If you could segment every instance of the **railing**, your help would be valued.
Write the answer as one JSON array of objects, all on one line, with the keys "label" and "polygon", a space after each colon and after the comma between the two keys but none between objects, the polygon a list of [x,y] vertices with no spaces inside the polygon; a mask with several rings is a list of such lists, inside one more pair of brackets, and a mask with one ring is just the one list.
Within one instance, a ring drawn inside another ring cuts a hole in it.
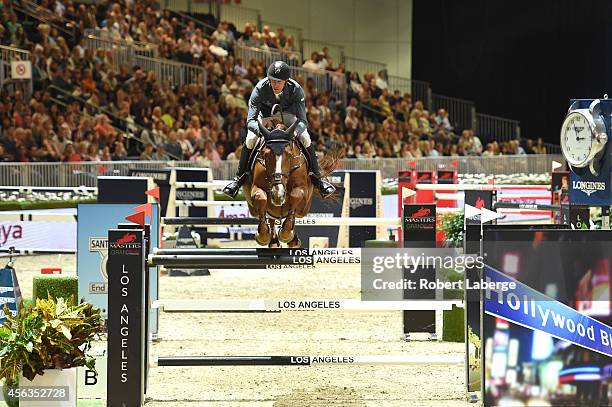
[{"label": "railing", "polygon": [[0,46],[0,87],[11,86],[14,90],[21,89],[25,97],[28,98],[33,94],[33,78],[21,80],[12,78],[11,65],[11,61],[28,61],[30,57],[30,52],[22,49],[5,46]]},{"label": "railing", "polygon": [[88,48],[97,49],[101,48],[111,52],[112,58],[112,66],[117,70],[123,65],[130,67],[137,65],[144,69],[147,72],[155,72],[157,80],[162,81],[168,81],[171,86],[180,86],[195,83],[202,85],[206,91],[207,72],[204,68],[200,66],[182,63],[172,60],[156,58],[152,55],[157,55],[157,47],[153,44],[146,43],[146,46],[135,45],[125,41],[96,37],[89,34],[85,39],[85,46]]},{"label": "railing", "polygon": [[171,86],[181,86],[189,84],[197,84],[203,87],[204,96],[206,96],[207,84],[207,74],[206,69],[200,66],[187,64],[165,59],[150,58],[143,56],[136,56],[135,60],[136,64],[143,68],[147,72],[155,72],[156,78],[159,82],[168,81]]},{"label": "railing", "polygon": [[249,23],[255,23],[259,31],[261,28],[261,16],[259,11],[260,10],[226,4],[220,4],[219,13],[215,15],[218,21],[229,21],[233,23],[239,31],[243,31],[246,24]]},{"label": "railing", "polygon": [[518,121],[495,116],[479,113],[477,113],[477,126],[475,129],[483,142],[486,142],[490,140],[503,141],[518,139],[520,138],[520,125]]},{"label": "railing", "polygon": [[561,146],[556,144],[547,143],[543,143],[546,148],[546,153],[549,154],[553,154],[558,155],[562,154]]},{"label": "railing", "polygon": [[463,129],[475,129],[477,124],[476,121],[476,111],[474,103],[470,101],[436,94],[432,94],[432,100],[431,109],[436,110],[443,108],[449,113],[449,117],[452,123],[455,127],[455,131],[459,131]]},{"label": "railing", "polygon": [[144,56],[153,58],[158,56],[158,47],[154,44],[147,44],[144,46],[133,44],[123,40],[119,40],[108,38],[103,38],[92,35],[86,35],[84,38],[85,47],[95,50],[99,49],[103,49],[111,53],[111,62],[114,69],[117,70],[123,65],[127,67],[132,67],[135,63],[136,58],[139,56]]},{"label": "railing", "polygon": [[347,85],[344,74],[327,71],[314,71],[302,68],[291,66],[291,72],[292,78],[299,82],[304,86],[308,79],[312,79],[315,90],[319,93],[322,94],[329,92],[331,98],[341,102],[342,106],[346,106],[347,100]]},{"label": "railing", "polygon": [[275,61],[280,60],[287,62],[290,65],[297,66],[301,66],[301,54],[297,52],[288,51],[276,49],[269,49],[265,50],[260,48],[252,47],[236,44],[234,47],[234,54],[236,58],[241,58],[245,64],[252,59],[264,62],[266,67]]},{"label": "railing", "polygon": [[193,22],[195,26],[200,28],[203,30],[204,36],[208,38],[216,29],[216,27],[212,26],[181,11],[173,10],[168,9],[176,16],[179,22],[184,28],[189,22]]},{"label": "railing", "polygon": [[[52,163],[0,163],[0,186],[34,186],[57,187],[97,186],[97,175],[129,175],[129,168],[150,169],[161,169],[169,166],[184,167],[212,167],[214,179],[227,180],[234,176],[237,165],[237,160],[211,163],[184,161],[171,162],[163,161],[126,161],[104,162]],[[523,173],[541,174],[550,172],[552,161],[564,162],[562,155],[524,155],[520,156],[470,157],[449,157],[410,159],[389,158],[379,159],[341,159],[340,169],[355,170],[380,170],[383,178],[397,178],[398,171],[408,169],[410,160],[415,162],[417,170],[435,170],[441,168],[451,168],[451,163],[456,161],[459,174],[483,174],[483,179],[492,175]],[[103,174],[99,173],[100,163],[108,170]]]},{"label": "railing", "polygon": [[212,1],[200,2],[194,2],[191,0],[163,0],[162,4],[164,8],[169,10],[176,11],[186,12],[191,13],[214,14],[213,6]]},{"label": "railing", "polygon": [[303,58],[306,60],[310,59],[312,52],[322,52],[323,48],[327,48],[329,55],[333,60],[335,66],[344,61],[344,47],[339,45],[331,44],[326,42],[304,38],[302,41],[302,50]]},{"label": "railing", "polygon": [[113,37],[112,33],[104,29],[87,29],[84,31],[86,47],[90,47],[94,49],[100,48],[113,50],[111,49],[118,47],[126,47],[131,48],[135,55],[141,55],[156,58],[159,56],[159,52],[158,45],[153,43],[136,41],[130,41],[119,38]]},{"label": "railing", "polygon": [[426,108],[430,108],[431,104],[432,94],[430,83],[422,81],[391,75],[388,75],[387,78],[388,87],[390,92],[397,90],[403,95],[407,93],[411,95],[412,102],[418,101],[422,101]]},{"label": "railing", "polygon": [[12,5],[14,9],[26,14],[33,18],[45,23],[61,32],[74,42],[77,39],[78,29],[74,22],[65,18],[61,18],[54,13],[49,9],[29,0],[14,1]]},{"label": "railing", "polygon": [[293,36],[295,40],[295,45],[297,49],[300,49],[303,35],[303,32],[301,28],[280,23],[269,21],[262,21],[262,25],[268,25],[271,31],[275,31],[276,32],[278,28],[283,28],[287,36]]},{"label": "railing", "polygon": [[367,73],[372,73],[376,77],[379,71],[386,71],[386,64],[374,61],[358,58],[344,56],[344,62],[346,71],[351,72],[358,72],[362,81],[364,76]]}]

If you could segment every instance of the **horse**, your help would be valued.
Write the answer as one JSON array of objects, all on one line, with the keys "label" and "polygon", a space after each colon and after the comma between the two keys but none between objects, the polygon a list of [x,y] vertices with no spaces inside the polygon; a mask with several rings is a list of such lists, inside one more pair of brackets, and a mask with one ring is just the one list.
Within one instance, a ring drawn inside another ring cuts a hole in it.
[{"label": "horse", "polygon": [[[313,189],[306,157],[299,142],[294,135],[294,130],[298,122],[296,119],[287,129],[282,123],[276,125],[272,131],[268,130],[262,122],[258,121],[260,133],[263,137],[254,150],[255,157],[251,165],[251,169],[243,186],[243,191],[251,215],[259,220],[255,240],[260,245],[278,249],[281,242],[292,248],[301,247],[301,242],[295,230],[295,219],[306,216],[310,209],[313,196]],[[339,160],[337,150],[333,150],[318,162],[322,178],[333,172]],[[283,220],[277,235],[276,226],[279,220]],[[267,119],[269,123],[274,120]]]}]

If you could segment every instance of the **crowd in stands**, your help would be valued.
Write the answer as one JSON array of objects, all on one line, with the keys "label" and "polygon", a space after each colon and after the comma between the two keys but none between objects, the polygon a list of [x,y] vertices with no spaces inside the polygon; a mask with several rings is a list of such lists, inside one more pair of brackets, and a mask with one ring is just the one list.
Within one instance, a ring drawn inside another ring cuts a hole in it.
[{"label": "crowd in stands", "polygon": [[[160,57],[205,67],[208,84],[194,83],[176,87],[137,66],[120,66],[115,70],[111,52],[88,48],[82,36],[71,41],[51,23],[22,24],[11,4],[13,0],[0,0],[0,45],[29,50],[35,89],[30,96],[24,88],[6,86],[0,92],[0,161],[106,161],[140,157],[144,160],[179,159],[214,162],[238,157],[244,139],[247,104],[253,85],[266,74],[264,61],[237,59],[232,51],[236,44],[296,51],[295,39],[280,28],[275,32],[265,25],[260,33],[254,24],[247,24],[241,33],[226,21],[219,22],[214,30],[208,30],[190,20],[184,23],[167,11],[159,10],[157,2],[152,0],[106,1],[82,4],[69,0],[42,0],[39,7],[47,13],[46,21],[70,22],[79,33],[89,29],[102,29],[112,38],[126,41],[156,44]],[[344,156],[356,158],[395,157],[412,158],[445,156],[547,153],[541,139],[534,143],[528,139],[523,146],[517,141],[484,144],[471,129],[456,129],[446,110],[428,111],[421,101],[413,101],[410,94],[389,89],[384,71],[360,76],[354,72],[346,72],[342,64],[335,65],[327,51],[312,54],[302,67],[311,70],[330,70],[341,73],[347,84],[347,107],[327,93],[320,93],[309,78],[296,77],[305,89],[309,130],[321,153],[332,147],[342,147]]]}]

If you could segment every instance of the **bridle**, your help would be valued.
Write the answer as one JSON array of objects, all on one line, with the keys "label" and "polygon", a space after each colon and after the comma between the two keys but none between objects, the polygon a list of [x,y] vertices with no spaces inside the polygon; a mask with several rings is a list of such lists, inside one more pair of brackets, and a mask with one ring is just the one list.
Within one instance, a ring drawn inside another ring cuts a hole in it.
[{"label": "bridle", "polygon": [[[258,153],[256,161],[264,168],[266,174],[267,186],[266,190],[269,192],[271,188],[277,185],[283,184],[283,180],[284,178],[287,182],[293,173],[304,165],[305,160],[301,159],[301,151],[300,151],[294,136],[292,136],[287,145],[283,151],[283,154],[288,153],[290,161],[290,168],[287,174],[280,172],[273,172],[269,171],[262,153],[266,146],[266,142],[262,143]],[[300,154],[294,154],[296,147]],[[287,150],[287,146],[290,146],[289,151]],[[297,164],[295,162],[297,158]]]}]

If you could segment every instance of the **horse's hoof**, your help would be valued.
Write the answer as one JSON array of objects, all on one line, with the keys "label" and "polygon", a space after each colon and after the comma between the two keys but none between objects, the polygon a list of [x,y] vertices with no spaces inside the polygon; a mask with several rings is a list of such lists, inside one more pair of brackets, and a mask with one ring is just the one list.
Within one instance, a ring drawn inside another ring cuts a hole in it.
[{"label": "horse's hoof", "polygon": [[255,238],[256,241],[259,245],[264,246],[270,244],[271,240],[271,236],[270,234],[264,235],[265,234],[256,233]]},{"label": "horse's hoof", "polygon": [[293,240],[295,235],[294,231],[292,230],[286,231],[282,229],[281,230],[278,235],[281,242],[286,243],[287,243]]},{"label": "horse's hoof", "polygon": [[289,248],[300,248],[302,244],[302,243],[297,234],[294,234],[294,235],[293,239],[289,242],[287,244]]},{"label": "horse's hoof", "polygon": [[274,248],[274,249],[282,247],[277,237],[273,239],[272,238],[268,246],[270,248]]}]

